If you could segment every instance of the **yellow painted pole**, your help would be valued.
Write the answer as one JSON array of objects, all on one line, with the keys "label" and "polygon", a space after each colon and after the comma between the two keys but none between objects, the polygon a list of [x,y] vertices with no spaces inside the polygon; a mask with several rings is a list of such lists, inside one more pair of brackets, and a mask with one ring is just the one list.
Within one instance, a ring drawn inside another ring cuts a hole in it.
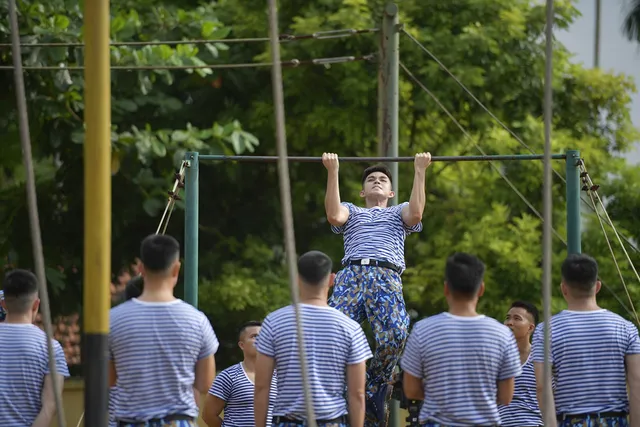
[{"label": "yellow painted pole", "polygon": [[85,216],[84,221],[84,294],[83,317],[84,333],[82,358],[84,365],[85,387],[85,425],[93,427],[108,427],[108,347],[111,265],[111,146],[110,137],[111,113],[110,48],[110,0],[85,0],[84,16],[85,58],[85,119],[86,133],[84,151]]}]

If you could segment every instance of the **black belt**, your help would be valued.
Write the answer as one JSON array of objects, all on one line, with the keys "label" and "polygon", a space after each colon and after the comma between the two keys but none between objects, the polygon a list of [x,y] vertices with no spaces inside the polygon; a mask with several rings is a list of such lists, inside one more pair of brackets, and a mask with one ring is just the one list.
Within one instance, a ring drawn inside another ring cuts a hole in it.
[{"label": "black belt", "polygon": [[386,268],[393,270],[397,273],[401,273],[401,268],[395,264],[385,261],[381,261],[373,259],[362,259],[358,260],[351,260],[346,262],[345,265],[371,266]]},{"label": "black belt", "polygon": [[623,418],[628,416],[628,412],[617,411],[619,412],[606,412],[594,413],[572,414],[557,414],[557,421],[562,421],[566,419],[577,418],[581,419],[585,418]]},{"label": "black belt", "polygon": [[[303,420],[299,420],[283,416],[273,416],[273,423],[286,423],[304,426],[306,422]],[[345,424],[348,422],[346,414],[342,416],[332,419],[328,419],[324,420],[320,419],[316,420],[316,424],[329,424],[334,423],[341,424]]]},{"label": "black belt", "polygon": [[179,414],[173,414],[160,418],[156,418],[143,421],[138,420],[134,421],[118,420],[117,423],[118,427],[125,427],[123,426],[132,427],[144,427],[150,424],[158,424],[169,421],[190,421],[194,422],[195,418],[190,416]]}]

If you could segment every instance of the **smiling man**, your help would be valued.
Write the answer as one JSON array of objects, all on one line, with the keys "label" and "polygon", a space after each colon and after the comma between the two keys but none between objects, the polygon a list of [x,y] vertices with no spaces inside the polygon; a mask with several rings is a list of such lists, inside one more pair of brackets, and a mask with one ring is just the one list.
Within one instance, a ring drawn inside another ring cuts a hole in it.
[{"label": "smiling man", "polygon": [[516,377],[513,399],[509,405],[498,405],[502,427],[535,427],[543,425],[540,410],[538,406],[536,391],[536,381],[533,363],[530,357],[531,349],[531,337],[538,322],[539,312],[533,304],[522,301],[516,301],[511,306],[506,316],[504,324],[511,329],[516,340],[522,366],[522,373]]},{"label": "smiling man", "polygon": [[376,342],[375,354],[367,373],[367,425],[382,427],[386,426],[388,414],[387,406],[391,395],[393,373],[405,344],[410,319],[406,311],[402,288],[401,275],[405,268],[404,251],[405,238],[411,233],[422,231],[422,217],[425,205],[425,175],[432,158],[428,152],[415,155],[413,186],[409,202],[389,207],[388,202],[394,195],[391,173],[385,165],[378,165],[367,168],[363,174],[360,196],[364,199],[365,207],[359,207],[351,203],[341,202],[339,187],[339,157],[333,153],[324,153],[322,159],[328,173],[325,201],[326,215],[334,233],[344,235],[345,254],[342,263],[344,268],[337,273],[333,293],[328,303],[361,324],[368,317]]}]

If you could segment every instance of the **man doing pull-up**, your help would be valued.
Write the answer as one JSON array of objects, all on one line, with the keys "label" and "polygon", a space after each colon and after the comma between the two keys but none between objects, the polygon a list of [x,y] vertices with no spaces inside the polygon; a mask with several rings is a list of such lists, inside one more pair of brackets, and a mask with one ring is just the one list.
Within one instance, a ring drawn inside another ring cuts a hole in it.
[{"label": "man doing pull-up", "polygon": [[403,297],[401,275],[405,268],[404,251],[405,238],[411,233],[422,231],[422,217],[425,205],[425,175],[432,158],[428,152],[415,155],[413,186],[409,202],[389,207],[388,202],[394,195],[391,173],[385,165],[375,165],[364,170],[360,195],[364,199],[365,207],[359,207],[351,203],[341,202],[339,187],[339,160],[336,154],[324,153],[322,159],[328,173],[325,203],[326,215],[334,233],[344,235],[345,254],[342,263],[344,268],[337,273],[333,292],[328,304],[360,323],[368,318],[375,336],[376,348],[374,356],[367,373],[367,423],[377,426],[386,426],[387,404],[391,396],[393,372],[406,342],[409,320]]}]

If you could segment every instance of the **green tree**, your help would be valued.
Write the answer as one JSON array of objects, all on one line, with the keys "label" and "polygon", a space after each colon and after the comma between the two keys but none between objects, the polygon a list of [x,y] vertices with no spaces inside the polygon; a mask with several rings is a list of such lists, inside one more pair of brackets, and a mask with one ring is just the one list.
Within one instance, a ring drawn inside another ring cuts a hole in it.
[{"label": "green tree", "polygon": [[[487,291],[480,308],[488,314],[501,318],[511,299],[522,298],[541,303],[541,222],[486,163],[434,164],[427,177],[428,198],[424,232],[408,237],[406,253],[409,267],[404,279],[407,302],[423,316],[443,309],[442,282],[444,259],[455,250],[473,251],[488,263]],[[542,100],[543,87],[545,7],[526,1],[432,2],[404,1],[399,5],[404,28],[438,57],[486,106],[536,152],[543,151]],[[346,156],[376,154],[376,121],[377,83],[375,63],[355,62],[350,64],[286,69],[284,76],[289,154],[317,156],[326,151]],[[604,194],[615,199],[621,189],[608,185],[607,176],[633,170],[618,155],[627,151],[638,137],[629,117],[630,93],[636,89],[629,77],[587,69],[571,62],[571,53],[557,41],[554,56],[554,152],[580,148],[593,178],[603,185]],[[211,219],[224,230],[233,230],[233,242],[244,233],[281,249],[281,229],[272,226],[276,220],[280,224],[275,168],[268,165],[215,165],[243,177],[236,198],[211,201],[222,211],[235,213]],[[528,152],[478,106],[430,57],[403,35],[401,42],[401,60],[440,100],[470,133],[473,140],[489,153],[524,153]],[[425,150],[441,155],[478,154],[473,144],[418,86],[401,74],[400,150],[402,156]],[[280,33],[309,34],[323,30],[378,27],[384,2],[360,0],[299,3],[287,0],[280,2]],[[291,167],[298,252],[313,248],[328,251],[337,262],[342,254],[341,237],[332,235],[323,217],[324,171],[321,165],[299,164]],[[233,111],[263,142],[259,152],[274,154],[272,100],[269,71],[265,69],[246,72],[252,76],[239,82],[226,77],[222,93],[232,101],[240,98],[247,102]],[[304,59],[376,53],[378,34],[340,39],[300,41],[282,44],[283,59]],[[219,15],[224,22],[234,22],[233,37],[260,37],[267,33],[264,4],[255,0],[240,3],[222,0]],[[621,299],[627,300],[596,221],[584,206],[583,250],[597,256],[608,285]],[[499,163],[498,165],[538,211],[542,211],[542,162]],[[348,164],[341,167],[342,198],[357,201],[361,166]],[[556,178],[554,186],[554,227],[565,236],[565,185]],[[578,14],[571,1],[556,2],[556,27],[567,28]],[[267,50],[246,48],[233,51],[238,62],[269,60]],[[400,199],[408,198],[412,174],[411,166],[400,166]],[[629,315],[606,289],[601,294],[602,303],[620,313]],[[553,259],[558,266],[567,250],[556,238]],[[554,285],[554,311],[565,304]],[[247,200],[256,200],[261,212],[244,208]],[[633,273],[621,263],[628,284],[633,285]],[[563,176],[565,167],[560,161],[553,166]],[[235,252],[222,265],[235,265]],[[638,297],[638,286],[631,286],[631,296]],[[628,235],[627,223],[616,223]],[[246,180],[259,184],[247,189]],[[559,284],[557,267],[553,281]],[[226,286],[224,277],[217,286]],[[627,200],[619,199],[623,208]]]},{"label": "green tree", "polygon": [[[114,112],[114,271],[135,255],[141,237],[155,230],[164,198],[184,149],[215,152],[255,150],[257,154],[276,154],[270,68],[214,69],[208,74],[157,71],[114,72],[113,98]],[[477,253],[487,264],[487,292],[481,301],[481,311],[501,319],[511,299],[541,300],[541,222],[487,163],[433,164],[427,176],[428,197],[423,232],[409,237],[406,246],[405,298],[421,317],[443,309],[442,286],[444,260],[455,250]],[[276,164],[203,164],[200,173],[200,303],[223,342],[221,368],[237,356],[235,330],[243,321],[258,318],[289,301]],[[485,0],[448,2],[407,0],[399,4],[403,27],[441,60],[499,118],[536,152],[543,152],[542,111],[545,7],[523,0]],[[640,232],[630,210],[639,206],[625,182],[640,173],[621,158],[638,137],[629,117],[630,94],[635,88],[630,78],[572,64],[570,52],[557,42],[554,59],[554,152],[580,148],[591,176],[601,185],[618,229],[636,240]],[[57,87],[56,72],[27,73],[38,164],[39,188],[49,266],[81,266],[82,157],[81,120],[81,74],[69,71],[73,85]],[[343,156],[375,155],[377,151],[377,64],[368,60],[341,64],[285,68],[284,79],[289,155],[317,155],[334,151]],[[406,74],[401,74],[400,155],[429,151],[437,155],[477,154],[474,142],[489,154],[528,152],[473,101],[424,51],[402,34],[401,60],[437,97],[471,135],[469,139]],[[266,5],[262,0],[220,1],[214,4],[189,2],[137,3],[113,1],[113,41],[194,38],[263,38],[267,33]],[[319,163],[290,165],[297,251],[317,249],[330,253],[337,266],[342,255],[342,237],[332,234],[324,216],[325,171]],[[378,28],[385,2],[369,0],[282,1],[280,5],[280,33],[303,34],[348,28]],[[28,230],[20,180],[20,157],[12,92],[5,103],[0,127],[10,148],[0,159],[2,253],[19,253],[21,264],[29,264]],[[113,48],[113,63],[199,63],[194,61],[235,63],[270,62],[267,42],[213,44],[215,50],[171,47]],[[343,38],[310,39],[281,43],[283,60],[376,54],[380,35],[370,33]],[[56,1],[40,4],[21,2],[23,33],[39,33],[27,29],[51,26],[60,14],[68,17],[67,29],[37,38],[43,41],[79,41],[80,11]],[[596,219],[584,208],[583,250],[598,258],[605,282],[623,303],[629,305]],[[505,162],[497,165],[539,212],[542,208],[542,162]],[[357,202],[363,164],[342,164],[341,185],[343,199]],[[558,178],[554,182],[554,227],[565,236],[565,186]],[[567,28],[578,14],[570,1],[556,1],[556,26]],[[412,165],[400,165],[399,199],[408,199],[411,183]],[[615,252],[633,299],[640,295],[633,274],[619,251]],[[618,312],[629,315],[606,288],[601,294],[602,304]],[[168,232],[179,237],[183,232],[183,214],[175,212]],[[557,238],[552,249],[555,266],[567,252]],[[34,56],[49,66],[61,60],[46,56],[44,50]],[[560,310],[564,304],[555,285],[553,310]],[[78,306],[78,287],[71,286],[67,298]],[[82,60],[73,49],[67,49],[69,64]],[[565,167],[560,161],[553,166],[562,176]],[[8,64],[11,58],[4,52],[1,60]],[[60,280],[69,287],[69,275]],[[25,60],[35,54],[25,50]]]},{"label": "green tree", "polygon": [[[154,231],[176,171],[187,150],[207,153],[233,153],[253,150],[259,141],[229,115],[210,113],[216,97],[202,97],[202,89],[216,84],[216,72],[205,66],[223,60],[229,48],[225,43],[213,42],[204,44],[117,46],[111,47],[111,61],[113,66],[197,66],[201,68],[180,70],[159,69],[117,70],[112,73],[113,268],[114,272],[131,261],[141,238]],[[84,75],[71,67],[83,65],[83,48],[74,46],[23,47],[23,60],[26,67],[60,66],[59,70],[25,70],[25,77],[32,141],[38,179],[39,204],[48,276],[55,313],[79,310],[83,241],[83,103]],[[190,5],[186,2],[122,1],[111,1],[111,38],[113,42],[128,41],[148,42],[153,41],[225,38],[230,29],[217,20],[213,4]],[[0,252],[10,265],[32,266],[17,115],[13,76],[3,72],[2,84],[5,88],[0,126],[3,148],[0,164]],[[79,2],[58,0],[43,2],[26,0],[18,2],[22,42],[28,43],[82,43],[82,10]],[[0,55],[1,64],[11,64],[11,51],[4,49]],[[9,41],[10,30],[2,23],[0,33],[2,41]],[[6,3],[2,3],[0,14],[7,16]]]}]

